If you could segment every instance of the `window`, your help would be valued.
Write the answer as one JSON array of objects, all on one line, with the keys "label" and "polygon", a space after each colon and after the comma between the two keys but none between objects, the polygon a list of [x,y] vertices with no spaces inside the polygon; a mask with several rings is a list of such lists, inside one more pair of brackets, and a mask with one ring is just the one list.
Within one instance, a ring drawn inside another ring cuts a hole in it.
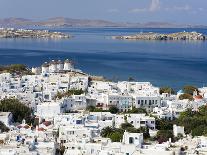
[{"label": "window", "polygon": [[145,100],[145,106],[147,104],[147,100]]},{"label": "window", "polygon": [[145,121],[140,121],[140,124],[145,124]]},{"label": "window", "polygon": [[134,142],[134,138],[133,137],[129,137],[129,144],[133,144]]}]

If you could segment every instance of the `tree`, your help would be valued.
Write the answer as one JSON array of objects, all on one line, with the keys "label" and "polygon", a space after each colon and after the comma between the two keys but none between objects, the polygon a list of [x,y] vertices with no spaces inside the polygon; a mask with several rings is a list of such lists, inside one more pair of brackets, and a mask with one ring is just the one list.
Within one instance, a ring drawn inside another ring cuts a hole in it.
[{"label": "tree", "polygon": [[187,99],[191,101],[194,100],[193,96],[190,94],[188,94],[184,93],[186,94],[181,94],[179,97],[180,100]]},{"label": "tree", "polygon": [[125,122],[127,123],[122,123],[121,125],[121,129],[126,130],[128,129],[126,128],[135,127],[130,123],[129,123]]},{"label": "tree", "polygon": [[106,127],[102,129],[101,132],[101,136],[104,137],[109,137],[110,135],[113,131],[114,130],[110,127]]},{"label": "tree", "polygon": [[155,122],[156,124],[156,129],[159,130],[172,130],[173,128],[173,126],[174,122],[172,121],[161,119],[157,119],[157,117]]},{"label": "tree", "polygon": [[173,88],[167,86],[165,87],[161,87],[160,90],[160,94],[165,93],[171,94],[175,94],[175,90],[174,92]]},{"label": "tree", "polygon": [[1,100],[0,105],[0,111],[7,112],[11,112],[13,114],[13,118],[14,122],[18,122],[21,123],[24,118],[27,122],[31,123],[32,117],[31,118],[32,110],[30,108],[20,102],[19,100],[15,99],[3,99],[5,100]]},{"label": "tree", "polygon": [[206,106],[202,106],[197,110],[199,111],[192,111],[192,109],[188,109],[184,112],[182,112],[176,122],[177,122],[178,125],[183,126],[184,126],[185,130],[185,133],[189,134],[190,132],[194,136],[206,135],[207,127],[207,108]]},{"label": "tree", "polygon": [[201,136],[206,134],[207,126],[205,125],[198,125],[200,126],[196,126],[192,131],[192,136]]},{"label": "tree", "polygon": [[187,85],[183,87],[183,90],[185,94],[193,95],[194,91],[196,90],[198,93],[198,88],[194,86],[188,85]]},{"label": "tree", "polygon": [[140,114],[144,113],[147,114],[147,113],[146,109],[141,108],[137,108],[133,107],[131,111],[130,109],[127,113],[136,113]]},{"label": "tree", "polygon": [[165,142],[169,140],[169,138],[173,139],[173,134],[172,130],[160,130],[157,132],[157,136],[156,137],[158,142],[161,143]]},{"label": "tree", "polygon": [[113,115],[114,114],[118,113],[119,109],[115,106],[111,106],[109,109],[109,113],[110,111]]},{"label": "tree", "polygon": [[136,127],[128,127],[126,130],[127,132],[132,133],[140,133],[140,130],[135,128]]},{"label": "tree", "polygon": [[89,105],[91,106],[87,106],[86,109],[87,110],[90,112],[94,112],[95,108],[95,106]]},{"label": "tree", "polygon": [[113,143],[114,142],[120,142],[122,140],[123,134],[119,132],[115,131],[117,132],[113,132],[110,137]]},{"label": "tree", "polygon": [[117,128],[112,129],[111,127],[105,127],[107,128],[103,128],[101,132],[101,136],[106,138],[110,138],[112,141],[113,142],[120,142],[122,139],[124,132],[124,130]]}]

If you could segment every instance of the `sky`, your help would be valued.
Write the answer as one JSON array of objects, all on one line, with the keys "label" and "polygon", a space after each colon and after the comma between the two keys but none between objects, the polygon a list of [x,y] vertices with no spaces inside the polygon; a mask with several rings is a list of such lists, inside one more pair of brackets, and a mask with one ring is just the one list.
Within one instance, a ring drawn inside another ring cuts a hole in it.
[{"label": "sky", "polygon": [[200,24],[207,25],[207,0],[0,0],[0,18],[18,17],[38,20],[42,20],[53,17],[65,17],[83,19],[99,19],[112,21],[119,22],[141,22],[139,23],[148,22],[165,22],[187,24]]}]

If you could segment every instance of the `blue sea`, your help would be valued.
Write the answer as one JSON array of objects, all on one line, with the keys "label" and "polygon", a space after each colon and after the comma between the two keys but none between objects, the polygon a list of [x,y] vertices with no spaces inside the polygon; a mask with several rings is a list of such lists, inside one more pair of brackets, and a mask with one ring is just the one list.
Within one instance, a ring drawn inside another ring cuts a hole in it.
[{"label": "blue sea", "polygon": [[60,28],[56,29],[50,28],[51,31],[59,31],[70,34],[75,37],[68,39],[59,40],[37,39],[0,39],[0,64],[11,64],[18,63],[25,64],[31,67],[34,66],[40,66],[43,62],[52,60],[53,59],[72,59],[75,63],[76,68],[79,68],[83,71],[93,75],[102,75],[112,80],[126,80],[130,77],[132,77],[138,81],[148,81],[157,86],[170,86],[176,89],[179,89],[183,86],[188,84],[198,86],[198,87],[207,86],[207,42],[201,41],[139,41],[113,40],[110,36],[134,34],[140,32],[154,32],[167,33],[185,31],[195,31],[203,33],[207,35],[207,29],[147,29],[125,28]]}]

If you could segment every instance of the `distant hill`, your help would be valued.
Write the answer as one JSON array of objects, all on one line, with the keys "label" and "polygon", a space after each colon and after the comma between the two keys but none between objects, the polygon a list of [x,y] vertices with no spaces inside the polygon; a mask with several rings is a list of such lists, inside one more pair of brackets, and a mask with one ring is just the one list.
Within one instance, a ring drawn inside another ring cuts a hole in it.
[{"label": "distant hill", "polygon": [[138,23],[120,23],[102,20],[96,20],[80,19],[76,19],[60,17],[56,17],[54,18],[50,18],[45,20],[37,21],[32,20],[28,19],[20,18],[10,18],[0,19],[0,26],[6,27],[21,26],[37,26],[56,27],[125,27],[144,28],[207,28],[207,26],[199,25],[184,25],[172,23],[162,22],[158,22]]}]

